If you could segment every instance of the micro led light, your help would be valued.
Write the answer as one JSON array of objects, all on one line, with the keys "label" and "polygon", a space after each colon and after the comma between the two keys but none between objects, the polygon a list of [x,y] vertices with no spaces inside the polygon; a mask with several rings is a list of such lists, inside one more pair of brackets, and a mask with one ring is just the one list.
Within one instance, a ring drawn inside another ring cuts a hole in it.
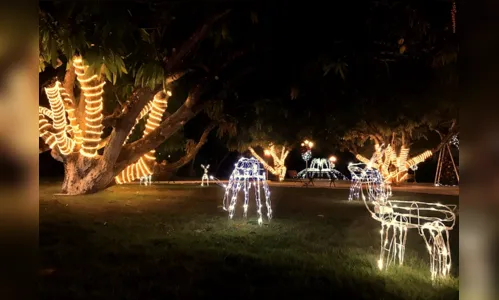
[{"label": "micro led light", "polygon": [[272,217],[272,212],[270,198],[270,191],[268,186],[264,169],[261,164],[254,158],[241,158],[235,165],[234,169],[225,188],[225,192],[223,202],[223,209],[229,212],[229,218],[232,219],[234,215],[237,202],[237,197],[242,188],[244,192],[243,216],[246,218],[249,199],[250,188],[253,186],[255,191],[255,198],[258,217],[258,224],[262,225],[263,221],[262,214],[262,206],[261,190],[263,187],[265,198],[265,203],[267,210],[267,215],[269,222]]},{"label": "micro led light", "polygon": [[[455,224],[455,212],[456,206],[448,206],[438,203],[430,203],[414,201],[390,200],[391,190],[387,189],[386,181],[378,170],[372,169],[366,164],[349,164],[348,168],[352,175],[352,182],[349,199],[358,198],[360,193],[365,205],[373,218],[381,223],[380,238],[380,255],[377,263],[380,270],[386,269],[393,263],[403,264],[408,229],[417,229],[425,241],[430,257],[430,270],[432,281],[438,277],[446,277],[450,274],[451,262],[451,256],[449,238],[449,232]],[[362,184],[366,184],[367,198],[364,194]],[[371,160],[376,160],[376,152]],[[380,146],[378,153],[383,151]],[[373,205],[373,211],[369,204]]]},{"label": "micro led light", "polygon": [[[274,166],[270,166],[266,161],[255,152],[253,148],[250,147],[249,149],[251,153],[264,167],[266,169],[270,172],[278,177],[279,181],[283,181],[285,177],[287,169],[285,165],[285,161],[290,152],[283,146],[281,149],[281,151],[277,150],[275,146],[271,144],[269,148],[264,151],[264,155],[272,157]],[[281,154],[278,156],[278,152]]]}]

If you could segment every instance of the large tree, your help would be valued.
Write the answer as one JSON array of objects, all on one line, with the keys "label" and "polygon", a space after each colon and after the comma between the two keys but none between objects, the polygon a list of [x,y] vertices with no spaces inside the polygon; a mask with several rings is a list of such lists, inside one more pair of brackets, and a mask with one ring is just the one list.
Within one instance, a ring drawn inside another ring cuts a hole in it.
[{"label": "large tree", "polygon": [[[104,189],[115,182],[127,182],[151,173],[155,163],[154,150],[179,130],[191,119],[211,106],[205,104],[221,100],[217,91],[224,81],[223,72],[242,52],[230,53],[235,47],[213,49],[212,43],[202,43],[214,24],[230,15],[228,10],[220,12],[205,10],[204,23],[189,26],[184,22],[176,26],[199,27],[188,38],[165,29],[176,25],[176,18],[170,11],[156,10],[151,6],[131,3],[117,7],[111,3],[74,4],[64,4],[64,9],[49,7],[40,10],[40,72],[54,70],[55,76],[43,85],[51,108],[39,107],[40,135],[46,144],[44,149],[50,149],[53,157],[64,163],[65,175],[62,191],[68,194],[78,194],[91,193]],[[134,127],[146,117],[143,136],[134,141],[129,140]],[[199,48],[210,53],[210,60],[201,67],[196,66],[203,59],[199,54]],[[210,123],[205,131],[210,132],[216,123]],[[44,70],[48,64],[52,67]]]}]

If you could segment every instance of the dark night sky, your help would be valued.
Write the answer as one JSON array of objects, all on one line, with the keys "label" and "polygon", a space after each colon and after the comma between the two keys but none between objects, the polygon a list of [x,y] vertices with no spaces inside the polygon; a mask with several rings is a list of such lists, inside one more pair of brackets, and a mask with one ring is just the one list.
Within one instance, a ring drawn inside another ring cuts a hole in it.
[{"label": "dark night sky", "polygon": [[[369,8],[368,2],[350,1],[326,1],[298,2],[294,3],[282,1],[212,1],[221,6],[244,6],[255,7],[259,15],[260,37],[268,49],[259,55],[259,64],[265,71],[247,79],[246,84],[258,90],[257,93],[270,95],[275,94],[289,95],[289,84],[301,78],[303,70],[299,65],[313,57],[317,57],[323,53],[355,51],[369,46],[365,23]],[[194,163],[194,168],[199,177],[202,173],[200,163],[211,164],[210,171],[214,172],[217,165],[227,153],[227,149],[215,136],[215,132],[212,132],[208,141],[198,154]],[[48,152],[40,154],[40,177],[62,177],[64,171],[61,163],[55,161]],[[337,167],[344,175],[349,175],[346,169],[346,164],[354,159],[350,153],[330,152],[318,153],[314,151],[313,157],[327,157],[333,154],[338,157]],[[417,177],[418,181],[432,181],[437,160],[434,159],[420,165]],[[294,148],[287,160],[288,170],[300,170],[306,167],[300,156],[299,150]],[[237,153],[231,153],[220,167],[216,176],[222,178],[227,177],[233,164],[241,154]],[[447,13],[446,1],[431,1],[435,14]],[[200,133],[199,128],[193,128],[187,124],[185,131],[187,136],[197,139]],[[195,11],[211,4],[206,1],[200,4],[192,6],[191,15],[200,15]],[[191,163],[178,171],[178,175],[186,175]],[[348,41],[346,48],[338,47],[337,41]],[[185,38],[192,32],[190,28],[185,28]],[[171,30],[183,30],[175,28]]]}]

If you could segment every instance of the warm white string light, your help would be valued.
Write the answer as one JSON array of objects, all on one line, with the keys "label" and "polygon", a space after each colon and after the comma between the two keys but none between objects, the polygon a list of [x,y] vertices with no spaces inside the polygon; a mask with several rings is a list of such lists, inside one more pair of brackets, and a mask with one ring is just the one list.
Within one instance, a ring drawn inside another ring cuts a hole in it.
[{"label": "warm white string light", "polygon": [[[368,164],[362,169],[359,164],[350,164],[348,168],[352,174],[352,180],[351,195],[354,188],[359,191],[366,207],[373,218],[381,223],[380,238],[380,256],[378,260],[378,266],[380,270],[386,269],[392,264],[397,262],[401,265],[404,261],[405,248],[407,237],[407,229],[417,228],[420,235],[424,238],[430,257],[430,270],[432,281],[438,277],[445,277],[450,274],[451,262],[451,256],[449,238],[449,232],[455,224],[455,205],[445,205],[438,203],[429,203],[417,201],[390,200],[391,193],[386,190],[385,181],[379,171],[371,168]],[[366,183],[368,197],[365,196],[362,187],[355,186],[358,181]],[[373,211],[369,204],[374,206]]]},{"label": "warm white string light", "polygon": [[258,223],[260,226],[263,222],[262,211],[263,204],[261,194],[261,189],[263,188],[265,196],[265,203],[267,210],[267,215],[269,222],[272,217],[272,213],[270,197],[270,191],[267,182],[264,168],[260,162],[254,158],[241,158],[235,165],[234,169],[225,188],[225,192],[223,202],[223,209],[229,212],[229,218],[232,219],[234,215],[237,202],[237,198],[238,194],[241,189],[244,191],[244,196],[243,215],[246,219],[249,199],[249,192],[251,187],[253,186],[255,191],[255,198],[258,217]]},{"label": "warm white string light", "polygon": [[202,163],[201,166],[204,170],[204,173],[201,179],[202,183],[201,181],[201,186],[205,186],[204,185],[205,180],[208,187],[209,185],[209,181],[208,170],[210,166],[209,164],[206,166],[205,167]]},{"label": "warm white string light", "polygon": [[[145,154],[136,162],[126,167],[119,175],[115,177],[116,183],[121,184],[131,182],[142,177],[151,175],[155,158],[154,154],[156,150],[152,150]],[[151,109],[149,113],[143,135],[146,136],[148,135],[159,126],[162,120],[162,117],[167,107],[168,101],[168,97],[171,93],[158,92],[154,97]]]},{"label": "warm white string light", "polygon": [[85,102],[85,121],[84,134],[82,140],[82,144],[80,152],[83,156],[91,158],[96,156],[103,131],[103,127],[102,123],[103,117],[103,98],[102,96],[104,92],[103,87],[106,81],[101,81],[97,75],[93,75],[87,74],[88,66],[84,64],[81,57],[78,56],[73,59],[73,63],[78,82],[83,93]]},{"label": "warm white string light", "polygon": [[[251,153],[264,167],[266,169],[270,172],[278,177],[280,181],[284,181],[287,169],[285,165],[285,160],[289,154],[289,150],[285,148],[287,147],[282,146],[281,151],[276,149],[275,145],[271,144],[269,149],[265,149],[265,156],[272,156],[274,166],[270,166],[263,158],[256,153],[252,147],[248,147]],[[277,152],[281,152],[280,153],[279,157]]]},{"label": "warm white string light", "polygon": [[375,144],[375,151],[376,157],[374,160],[370,160],[359,154],[356,155],[356,159],[366,164],[370,163],[371,167],[379,170],[383,176],[384,180],[389,183],[397,183],[405,181],[408,176],[408,169],[412,169],[420,163],[426,160],[433,155],[433,151],[429,150],[409,159],[409,148],[402,146],[398,156],[396,150],[389,145],[385,148],[384,145]]},{"label": "warm white string light", "polygon": [[[66,127],[67,123],[66,116],[66,111],[65,111],[62,98],[60,94],[60,89],[61,83],[58,81],[56,81],[53,87],[45,88],[45,92],[47,96],[51,108],[52,116],[52,126],[55,132],[54,133],[56,143],[62,155],[66,155],[70,154],[73,150],[75,145],[73,140],[67,136]],[[45,110],[39,108],[39,114],[41,110],[43,113]]]},{"label": "warm white string light", "polygon": [[330,179],[332,178],[336,179],[347,180],[347,179],[342,173],[335,169],[335,164],[329,160],[324,158],[314,158],[311,162],[309,167],[300,171],[296,176],[300,178],[313,177],[322,177],[326,176]]}]

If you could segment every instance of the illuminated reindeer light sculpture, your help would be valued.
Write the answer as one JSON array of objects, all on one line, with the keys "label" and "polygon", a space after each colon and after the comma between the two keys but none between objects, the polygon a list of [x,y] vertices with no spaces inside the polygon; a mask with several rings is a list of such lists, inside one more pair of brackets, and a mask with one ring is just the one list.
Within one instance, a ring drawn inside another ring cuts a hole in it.
[{"label": "illuminated reindeer light sculpture", "polygon": [[143,182],[145,186],[150,185],[151,185],[152,179],[152,174],[148,174],[150,175],[145,175],[141,177],[140,178],[140,184],[141,186]]},{"label": "illuminated reindeer light sculpture", "polygon": [[210,166],[209,164],[206,166],[205,167],[202,163],[201,167],[204,169],[204,173],[202,177],[202,181],[201,186],[204,186],[204,182],[205,180],[208,187],[209,185],[209,181],[208,170]]},{"label": "illuminated reindeer light sculpture", "polygon": [[[424,238],[430,257],[430,268],[432,280],[449,275],[451,264],[451,257],[449,239],[449,232],[455,224],[455,205],[446,206],[439,203],[430,203],[415,201],[389,200],[390,194],[387,190],[382,177],[378,171],[372,169],[368,163],[363,169],[356,164],[351,164],[347,167],[352,174],[351,196],[354,189],[361,197],[372,218],[381,223],[380,238],[380,255],[378,261],[378,267],[382,270],[397,262],[401,265],[403,264],[407,237],[407,230],[412,228],[417,229],[420,235]],[[362,183],[367,184],[367,198],[364,194]],[[371,210],[370,204],[375,208]]]}]

